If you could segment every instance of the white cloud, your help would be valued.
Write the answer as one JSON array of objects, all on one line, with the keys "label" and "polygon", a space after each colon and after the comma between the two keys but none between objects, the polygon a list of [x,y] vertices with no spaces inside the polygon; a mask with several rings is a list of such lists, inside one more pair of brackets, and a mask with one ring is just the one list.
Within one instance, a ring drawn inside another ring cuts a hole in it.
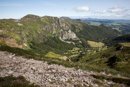
[{"label": "white cloud", "polygon": [[90,8],[86,6],[81,6],[74,9],[78,12],[86,12],[90,11]]},{"label": "white cloud", "polygon": [[127,13],[130,9],[122,8],[124,7],[114,6],[116,7],[109,8],[107,11],[111,13],[118,14],[120,14]]},{"label": "white cloud", "polygon": [[126,17],[130,16],[129,12],[130,14],[130,9],[125,8],[117,6],[116,6],[103,10],[94,10],[92,13],[99,16],[104,16],[109,17],[107,16],[114,17],[118,17],[116,18],[124,17],[128,16]]},{"label": "white cloud", "polygon": [[107,13],[107,10],[95,10],[97,11],[93,11],[93,13],[98,14],[103,14]]},{"label": "white cloud", "polygon": [[129,13],[130,9],[122,8],[124,7],[115,6],[113,7],[108,9],[107,11],[110,15],[111,14],[116,17],[123,17],[128,16],[128,15],[130,12]]},{"label": "white cloud", "polygon": [[128,13],[123,16],[126,17],[124,16],[129,17],[130,17],[130,13]]},{"label": "white cloud", "polygon": [[110,8],[102,9],[97,9],[99,8],[95,9],[90,9],[89,7],[85,6],[82,6],[78,7],[74,9],[75,11],[81,13],[79,14],[83,14],[91,17],[93,16],[97,17],[101,17],[116,18],[126,18],[130,17],[130,8],[127,8],[119,6],[114,6]]}]

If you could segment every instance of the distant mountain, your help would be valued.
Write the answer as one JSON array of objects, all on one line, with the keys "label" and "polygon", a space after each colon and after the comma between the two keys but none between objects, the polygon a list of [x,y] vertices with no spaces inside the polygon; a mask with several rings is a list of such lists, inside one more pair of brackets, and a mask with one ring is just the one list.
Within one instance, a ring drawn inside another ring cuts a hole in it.
[{"label": "distant mountain", "polygon": [[91,18],[81,18],[82,21],[87,22],[99,22],[103,24],[106,24],[109,23],[107,24],[114,23],[126,24],[130,23],[130,20],[117,19],[103,19]]},{"label": "distant mountain", "polygon": [[115,29],[119,31],[123,34],[130,34],[130,27],[129,29],[130,25],[130,20],[116,19],[117,20],[111,19],[95,19],[89,18],[87,19],[81,19],[81,21],[91,25],[98,26],[102,24],[106,26],[112,27],[112,29]]}]

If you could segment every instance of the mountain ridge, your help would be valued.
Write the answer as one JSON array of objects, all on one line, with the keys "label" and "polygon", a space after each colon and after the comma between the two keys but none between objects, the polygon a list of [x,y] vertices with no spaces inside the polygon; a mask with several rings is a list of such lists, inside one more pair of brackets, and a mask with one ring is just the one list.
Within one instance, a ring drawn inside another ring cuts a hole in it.
[{"label": "mountain ridge", "polygon": [[[4,20],[0,20],[0,22],[1,28],[0,26],[1,32],[1,36],[7,36],[7,37],[15,39],[16,41],[17,42],[24,47],[28,46],[30,42],[31,43],[34,42],[42,43],[47,41],[47,38],[51,38],[55,37],[64,43],[68,43],[75,44],[75,41],[80,43],[82,42],[81,39],[87,40],[93,40],[102,41],[107,38],[113,38],[119,35],[120,34],[118,31],[110,29],[109,27],[101,26],[97,27],[89,25],[79,21],[73,20],[69,18],[63,17],[60,18],[47,16],[41,17],[34,15],[29,14],[18,20],[17,21],[13,19],[9,20],[5,19]],[[8,33],[5,33],[6,32]]]}]

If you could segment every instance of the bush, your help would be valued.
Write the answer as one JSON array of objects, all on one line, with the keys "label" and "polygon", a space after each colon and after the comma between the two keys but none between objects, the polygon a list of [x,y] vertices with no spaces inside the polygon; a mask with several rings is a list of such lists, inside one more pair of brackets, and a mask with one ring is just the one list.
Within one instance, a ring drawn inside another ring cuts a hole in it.
[{"label": "bush", "polygon": [[20,76],[18,77],[8,76],[6,77],[0,77],[0,87],[40,87],[38,85],[30,84],[31,83],[27,81],[24,77]]}]

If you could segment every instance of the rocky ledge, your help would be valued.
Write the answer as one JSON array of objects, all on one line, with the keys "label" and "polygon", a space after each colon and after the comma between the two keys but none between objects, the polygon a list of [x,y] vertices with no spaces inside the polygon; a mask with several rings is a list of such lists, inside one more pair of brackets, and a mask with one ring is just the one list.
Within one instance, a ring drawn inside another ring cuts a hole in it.
[{"label": "rocky ledge", "polygon": [[92,75],[96,75],[97,74],[96,72],[84,71],[79,69],[77,70],[73,68],[69,68],[59,65],[53,64],[49,65],[47,62],[39,61],[31,59],[27,59],[20,56],[16,56],[13,54],[5,52],[1,52],[0,50],[0,77],[3,77],[12,75],[16,77],[21,76],[26,77],[24,78],[32,83],[33,83],[42,87],[114,87],[112,86],[121,87],[126,87],[126,85],[124,84],[116,83],[112,81],[103,80],[94,78]]}]

